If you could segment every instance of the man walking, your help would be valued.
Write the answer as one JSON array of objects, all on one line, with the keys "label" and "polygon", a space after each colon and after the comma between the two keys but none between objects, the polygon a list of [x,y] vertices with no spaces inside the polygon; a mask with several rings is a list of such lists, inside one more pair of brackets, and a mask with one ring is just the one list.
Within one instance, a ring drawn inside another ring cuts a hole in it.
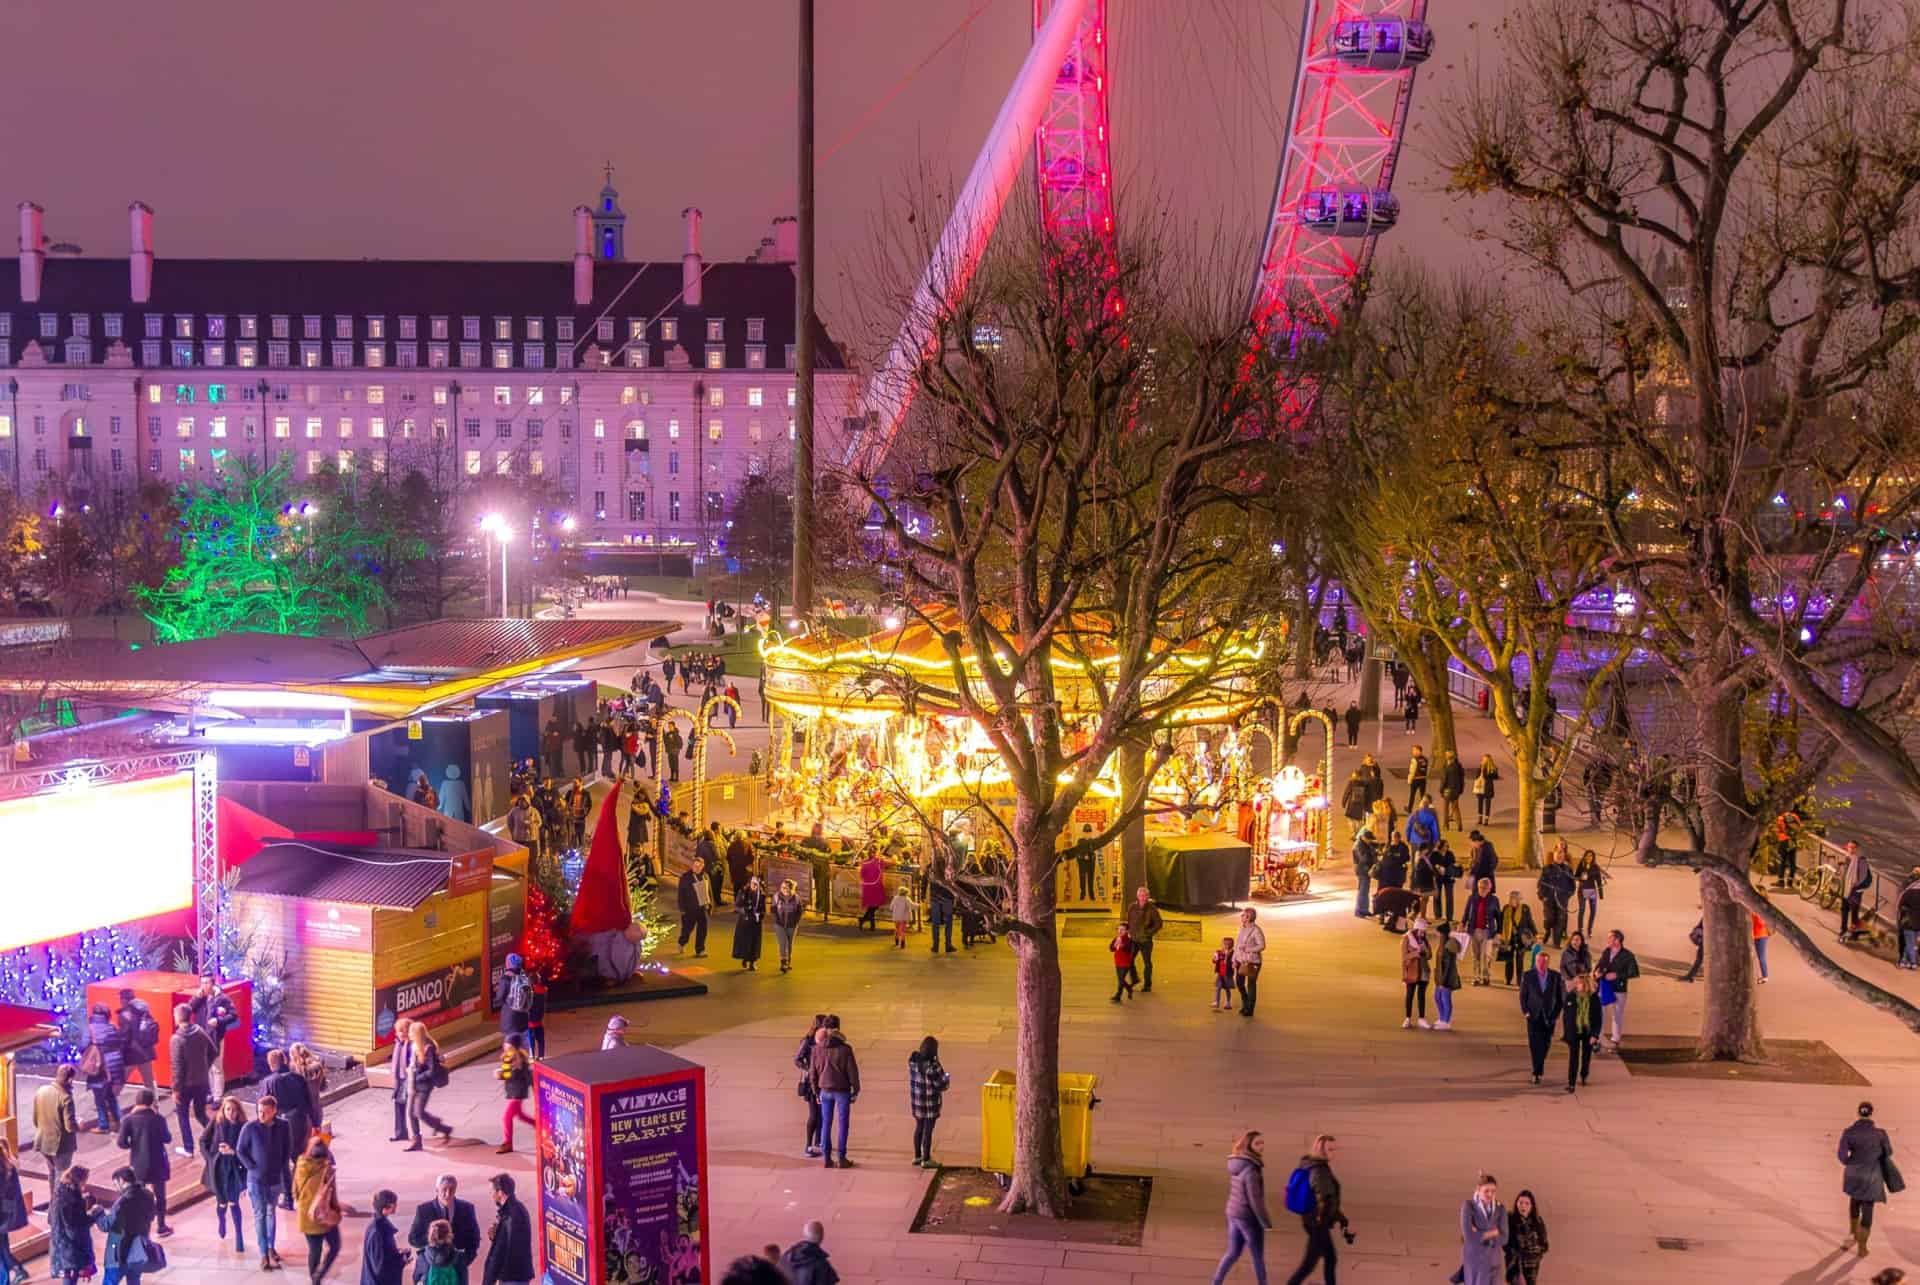
[{"label": "man walking", "polygon": [[1316,1265],[1323,1265],[1324,1282],[1330,1285],[1336,1280],[1337,1253],[1332,1237],[1336,1223],[1351,1243],[1352,1234],[1341,1204],[1341,1187],[1330,1166],[1336,1140],[1332,1135],[1321,1134],[1314,1139],[1308,1153],[1301,1158],[1299,1168],[1306,1170],[1311,1206],[1300,1215],[1306,1238],[1305,1250],[1300,1264],[1288,1279],[1288,1285],[1303,1285]]},{"label": "man walking", "polygon": [[211,1089],[211,1067],[217,1053],[211,1036],[193,1020],[191,1005],[179,1004],[174,1011],[176,1029],[169,1042],[172,1088],[180,1137],[177,1154],[189,1159],[193,1156],[194,1121],[203,1129],[209,1123],[208,1106]]},{"label": "man walking", "polygon": [[1351,702],[1344,713],[1344,718],[1346,733],[1346,744],[1348,748],[1356,747],[1362,719],[1362,712],[1357,702]]},{"label": "man walking", "polygon": [[1565,1001],[1564,987],[1560,972],[1549,965],[1546,951],[1535,954],[1533,967],[1524,974],[1519,991],[1520,1006],[1526,1022],[1533,1083],[1539,1084]]},{"label": "man walking", "polygon": [[515,1179],[509,1174],[500,1172],[489,1180],[496,1211],[495,1221],[489,1233],[489,1246],[483,1269],[482,1285],[530,1285],[536,1274],[533,1258],[532,1230],[530,1216],[523,1203],[517,1200]]},{"label": "man walking", "polygon": [[1429,761],[1421,745],[1417,744],[1412,747],[1408,771],[1408,795],[1407,810],[1411,812],[1420,805],[1427,792],[1429,769]]},{"label": "man walking", "polygon": [[1500,906],[1489,879],[1476,881],[1474,893],[1467,900],[1462,925],[1469,934],[1470,952],[1475,986],[1490,986],[1491,959],[1494,951],[1493,943],[1499,935]]},{"label": "man walking", "polygon": [[1378,850],[1367,833],[1362,831],[1355,839],[1352,851],[1352,858],[1357,886],[1355,913],[1355,918],[1366,919],[1371,917],[1370,890],[1371,875],[1378,859]]},{"label": "man walking", "polygon": [[287,1169],[282,1179],[283,1208],[292,1210],[292,1164],[304,1155],[311,1132],[319,1117],[317,1104],[313,1101],[310,1084],[304,1075],[288,1066],[286,1053],[274,1048],[266,1054],[269,1073],[261,1083],[262,1093],[273,1096],[288,1133],[289,1157]]},{"label": "man walking", "polygon": [[278,1104],[271,1095],[262,1095],[257,1102],[258,1117],[242,1128],[235,1151],[246,1173],[248,1196],[255,1212],[256,1240],[262,1251],[261,1270],[273,1270],[282,1263],[276,1249],[277,1207],[291,1158],[290,1138],[286,1121],[278,1117]]},{"label": "man walking", "polygon": [[451,1224],[458,1285],[467,1285],[469,1267],[479,1254],[481,1234],[474,1205],[457,1197],[457,1181],[452,1174],[442,1174],[437,1181],[436,1198],[417,1206],[408,1234],[408,1242],[414,1249],[414,1281],[425,1281],[428,1266],[424,1252],[432,1224],[443,1219]]},{"label": "man walking", "polygon": [[1497,890],[1497,872],[1498,858],[1493,846],[1480,830],[1476,829],[1469,832],[1470,851],[1468,877],[1476,889],[1482,879],[1486,880],[1491,890]]},{"label": "man walking", "polygon": [[1624,1016],[1629,982],[1640,975],[1636,957],[1625,946],[1623,933],[1613,929],[1607,936],[1607,946],[1596,965],[1596,974],[1612,994],[1611,1003],[1605,1005],[1605,1010],[1611,1014],[1611,1050],[1617,1053],[1623,1036]]},{"label": "man walking", "polygon": [[1143,886],[1137,889],[1134,903],[1128,907],[1125,918],[1126,927],[1134,949],[1134,963],[1129,976],[1137,976],[1141,982],[1142,993],[1152,992],[1153,983],[1153,944],[1155,935],[1162,929],[1163,921],[1160,909],[1151,899],[1148,887]]},{"label": "man walking", "polygon": [[32,1103],[35,1131],[34,1149],[45,1159],[48,1168],[49,1206],[52,1202],[60,1178],[71,1164],[77,1150],[79,1129],[72,1089],[75,1066],[63,1063],[55,1069],[52,1079],[37,1090]]},{"label": "man walking", "polygon": [[123,1082],[130,1083],[137,1073],[143,1086],[154,1089],[153,1063],[156,1055],[160,1031],[157,1021],[146,1002],[137,998],[133,990],[124,988],[119,991],[119,1007],[116,1013],[116,1019],[123,1038],[125,1070]]},{"label": "man walking", "polygon": [[129,1165],[137,1181],[151,1188],[156,1203],[157,1235],[164,1238],[173,1234],[167,1221],[166,1186],[171,1176],[167,1145],[172,1141],[165,1117],[156,1111],[154,1090],[145,1086],[137,1092],[134,1107],[123,1117],[117,1137],[117,1146],[129,1152]]},{"label": "man walking", "polygon": [[837,1145],[840,1168],[852,1168],[846,1152],[851,1106],[860,1092],[859,1070],[854,1052],[836,1028],[824,1025],[815,1032],[815,1045],[808,1068],[809,1083],[820,1103],[822,1118],[820,1138],[825,1168],[835,1168],[834,1154]]},{"label": "man walking", "polygon": [[1562,854],[1554,853],[1539,877],[1536,891],[1543,910],[1543,941],[1557,948],[1564,945],[1569,922],[1569,912],[1576,889],[1573,875]]},{"label": "man walking", "polygon": [[1439,790],[1443,801],[1442,822],[1448,828],[1457,830],[1464,827],[1459,801],[1465,789],[1464,769],[1453,750],[1446,750],[1444,755],[1441,768]]},{"label": "man walking", "polygon": [[684,871],[679,878],[677,892],[677,904],[681,919],[679,947],[684,952],[690,936],[695,941],[695,958],[704,957],[712,892],[705,877],[705,862],[696,856],[688,870]]}]

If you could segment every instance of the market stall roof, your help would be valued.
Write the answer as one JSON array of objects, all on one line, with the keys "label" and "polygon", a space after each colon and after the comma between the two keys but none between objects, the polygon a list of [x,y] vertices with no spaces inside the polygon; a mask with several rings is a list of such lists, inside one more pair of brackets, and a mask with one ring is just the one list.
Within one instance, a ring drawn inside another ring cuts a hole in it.
[{"label": "market stall roof", "polygon": [[412,910],[447,884],[452,864],[451,854],[434,850],[362,848],[286,840],[264,846],[238,869],[237,890],[242,892],[404,910]]},{"label": "market stall roof", "polygon": [[350,640],[239,633],[181,643],[134,645],[103,640],[69,640],[46,645],[0,648],[0,692],[29,692],[44,700],[82,696],[150,709],[183,712],[228,704],[243,692],[251,709],[273,709],[273,694],[291,698],[288,705],[398,719],[477,694],[498,684],[668,635],[676,627],[672,622],[459,619],[436,621]]}]

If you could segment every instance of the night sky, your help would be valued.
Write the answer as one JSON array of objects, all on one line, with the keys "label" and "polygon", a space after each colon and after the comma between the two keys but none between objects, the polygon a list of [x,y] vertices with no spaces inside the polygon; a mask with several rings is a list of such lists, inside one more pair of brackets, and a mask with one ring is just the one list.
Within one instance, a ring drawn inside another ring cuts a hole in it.
[{"label": "night sky", "polygon": [[[628,217],[628,257],[678,257],[683,205],[702,206],[709,257],[744,257],[793,201],[794,5],[777,0],[593,0],[534,6],[515,0],[336,0],[299,10],[227,0],[164,0],[138,5],[12,5],[7,74],[0,77],[0,190],[8,212],[28,198],[47,208],[46,233],[100,256],[126,253],[126,202],[139,198],[155,208],[158,256],[565,258],[571,253],[570,208],[592,199],[610,160]],[[875,221],[901,218],[924,170],[946,188],[965,174],[1030,39],[1030,0],[818,0],[817,61],[822,310],[829,324],[848,331],[863,304],[848,276],[865,265]],[[1257,240],[1268,209],[1297,48],[1299,0],[1110,0],[1115,162],[1123,203],[1174,204],[1202,235]],[[1415,255],[1450,270],[1478,255],[1460,233],[1463,212],[1436,191],[1425,139],[1495,3],[1434,5],[1441,49],[1420,75],[1410,141],[1396,185],[1406,208],[1382,255]]]}]

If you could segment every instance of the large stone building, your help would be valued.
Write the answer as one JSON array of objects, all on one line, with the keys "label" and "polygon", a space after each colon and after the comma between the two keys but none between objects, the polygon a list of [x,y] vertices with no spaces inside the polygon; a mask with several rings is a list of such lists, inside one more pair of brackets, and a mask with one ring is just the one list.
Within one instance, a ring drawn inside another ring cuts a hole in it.
[{"label": "large stone building", "polygon": [[[721,540],[732,496],[750,474],[786,470],[795,415],[793,221],[778,219],[755,255],[741,261],[709,261],[701,254],[698,209],[685,210],[686,246],[681,262],[627,262],[622,211],[610,178],[593,205],[575,208],[572,262],[156,259],[151,209],[132,204],[127,258],[66,257],[46,244],[40,207],[21,205],[18,268],[0,270],[0,478],[24,496],[74,501],[154,480],[189,484],[241,459],[287,462],[298,479],[323,470],[421,470],[457,489],[499,478],[548,478],[580,541],[710,550]],[[817,328],[817,435],[823,460],[842,437],[854,390],[839,348]]]}]

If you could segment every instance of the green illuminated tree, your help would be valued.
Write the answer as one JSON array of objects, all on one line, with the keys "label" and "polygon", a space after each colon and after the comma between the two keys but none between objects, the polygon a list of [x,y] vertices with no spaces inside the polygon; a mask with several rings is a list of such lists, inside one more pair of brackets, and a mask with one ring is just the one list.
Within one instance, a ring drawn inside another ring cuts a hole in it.
[{"label": "green illuminated tree", "polygon": [[289,512],[288,467],[278,464],[262,473],[249,465],[238,466],[215,483],[182,494],[179,531],[181,562],[167,573],[159,588],[136,590],[161,641],[184,641],[233,631],[309,635],[342,626],[356,632],[364,628],[368,611],[380,605],[383,590],[369,572],[369,544],[354,527],[314,525]]}]

